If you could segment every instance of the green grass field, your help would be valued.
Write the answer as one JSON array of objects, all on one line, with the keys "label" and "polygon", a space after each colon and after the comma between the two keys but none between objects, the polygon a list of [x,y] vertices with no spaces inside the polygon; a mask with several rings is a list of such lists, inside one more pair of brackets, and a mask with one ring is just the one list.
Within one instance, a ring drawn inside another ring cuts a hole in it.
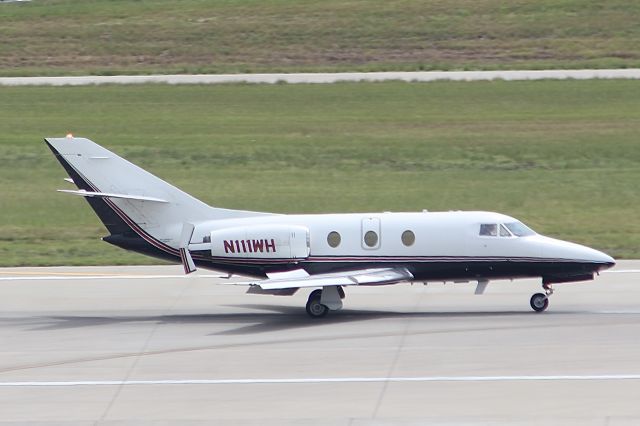
[{"label": "green grass field", "polygon": [[433,0],[166,0],[144,1],[120,0],[37,0],[27,3],[0,3],[0,75],[28,75],[275,72],[357,70],[363,71],[400,70],[590,68],[640,67],[640,2],[623,0],[451,0],[446,2]]},{"label": "green grass field", "polygon": [[69,185],[61,179],[67,176],[41,140],[46,136],[59,136],[71,131],[76,135],[89,137],[211,204],[224,207],[282,212],[333,212],[474,209],[498,211],[518,217],[541,233],[590,245],[618,257],[640,258],[640,85],[635,81],[569,81],[442,83],[397,83],[313,85],[115,86],[53,88],[49,87],[0,88],[0,265],[111,264],[154,262],[148,258],[116,249],[98,239],[106,232],[83,199],[54,192]]}]

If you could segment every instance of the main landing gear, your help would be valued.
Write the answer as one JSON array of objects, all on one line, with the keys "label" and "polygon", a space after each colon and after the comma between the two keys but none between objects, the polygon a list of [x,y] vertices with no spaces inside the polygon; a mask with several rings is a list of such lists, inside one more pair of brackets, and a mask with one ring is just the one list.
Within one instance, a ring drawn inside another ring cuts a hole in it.
[{"label": "main landing gear", "polygon": [[329,308],[321,303],[321,296],[322,290],[317,289],[313,291],[309,296],[306,306],[306,310],[308,315],[313,318],[321,318],[327,315],[329,311]]},{"label": "main landing gear", "polygon": [[536,312],[543,312],[548,308],[549,304],[549,298],[553,293],[553,289],[551,284],[543,283],[543,289],[546,291],[543,293],[537,293],[532,296],[530,300],[530,305],[532,309]]},{"label": "main landing gear", "polygon": [[306,306],[307,313],[311,318],[318,319],[326,316],[330,310],[338,310],[342,308],[342,299],[346,296],[341,286],[326,286],[321,289],[314,290],[309,296]]}]

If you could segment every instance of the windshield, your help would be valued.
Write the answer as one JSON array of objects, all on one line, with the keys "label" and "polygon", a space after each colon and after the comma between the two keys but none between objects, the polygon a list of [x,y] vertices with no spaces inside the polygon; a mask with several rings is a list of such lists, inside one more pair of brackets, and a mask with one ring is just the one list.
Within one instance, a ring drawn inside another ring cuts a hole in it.
[{"label": "windshield", "polygon": [[506,223],[505,225],[513,235],[519,237],[535,235],[536,233],[521,222],[514,222],[510,223]]}]

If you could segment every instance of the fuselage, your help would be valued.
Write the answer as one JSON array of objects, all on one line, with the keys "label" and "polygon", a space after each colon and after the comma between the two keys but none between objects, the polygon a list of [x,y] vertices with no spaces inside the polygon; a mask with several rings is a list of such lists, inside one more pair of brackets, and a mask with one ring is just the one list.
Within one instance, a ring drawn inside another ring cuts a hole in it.
[{"label": "fuselage", "polygon": [[[613,265],[615,261],[606,254],[584,246],[542,236],[524,228],[514,228],[514,224],[522,224],[516,219],[497,212],[446,212],[288,215],[278,215],[207,221],[196,224],[190,247],[197,264],[229,272],[260,276],[270,273],[302,268],[312,274],[385,266],[394,267],[406,267],[418,281],[441,280],[465,280],[534,277],[541,277],[548,283],[590,279],[593,273]],[[275,246],[269,252],[269,229],[279,226],[292,226],[307,230],[308,256],[279,255]],[[246,238],[246,234],[216,239],[217,232],[229,229],[251,229],[258,227],[264,229],[264,239]],[[524,236],[520,236],[509,230],[509,225]]]}]

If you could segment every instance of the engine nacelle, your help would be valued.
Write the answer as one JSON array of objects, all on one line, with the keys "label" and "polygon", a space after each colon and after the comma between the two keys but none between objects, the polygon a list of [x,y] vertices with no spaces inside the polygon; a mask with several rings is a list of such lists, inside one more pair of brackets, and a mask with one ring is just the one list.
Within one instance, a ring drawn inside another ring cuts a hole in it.
[{"label": "engine nacelle", "polygon": [[211,232],[211,254],[215,257],[242,258],[289,259],[305,259],[309,256],[310,250],[309,232],[308,228],[301,226],[277,225],[259,225],[253,226],[227,228]]}]

